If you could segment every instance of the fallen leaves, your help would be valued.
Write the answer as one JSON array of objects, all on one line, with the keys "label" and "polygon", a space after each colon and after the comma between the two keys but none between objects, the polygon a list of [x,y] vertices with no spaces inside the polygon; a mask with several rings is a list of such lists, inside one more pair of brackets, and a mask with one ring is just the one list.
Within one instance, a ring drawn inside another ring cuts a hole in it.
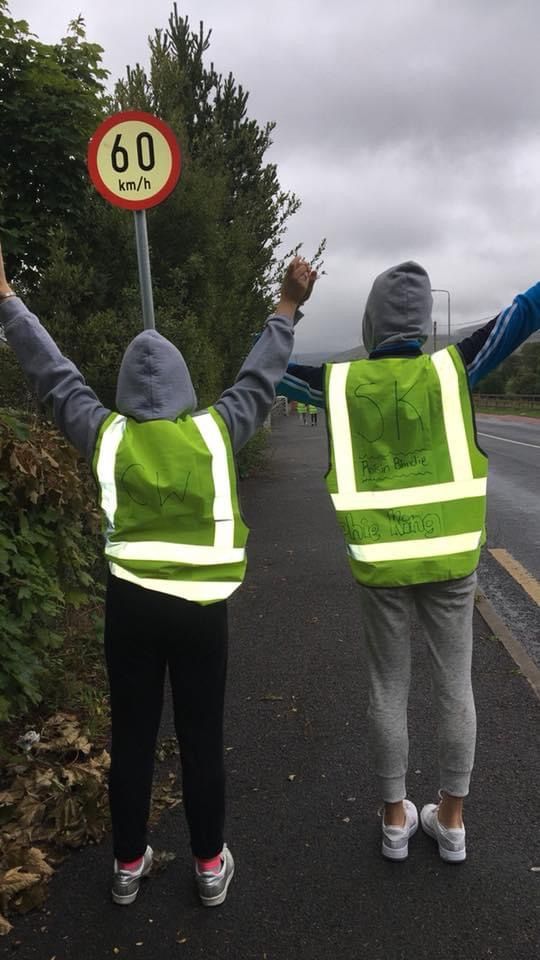
[{"label": "fallen leaves", "polygon": [[156,758],[162,762],[167,759],[173,757],[179,757],[179,749],[176,737],[171,736],[161,739],[156,751]]},{"label": "fallen leaves", "polygon": [[182,803],[182,794],[177,781],[177,777],[175,773],[169,772],[167,780],[160,783],[155,784],[152,793],[152,798],[151,811],[149,821],[150,825],[155,825],[165,809],[172,809]]},{"label": "fallen leaves", "polygon": [[[8,934],[12,928],[8,916],[15,912],[24,912],[42,904],[46,898],[48,881],[54,872],[54,867],[65,855],[65,850],[100,842],[109,828],[109,810],[107,784],[110,759],[108,751],[95,749],[83,732],[76,716],[59,712],[48,719],[41,730],[21,739],[22,757],[11,762],[6,769],[5,787],[0,793],[0,936]],[[151,822],[155,824],[164,810],[174,808],[183,802],[176,772],[169,772],[153,788]],[[159,760],[175,759],[178,753],[176,738],[170,737],[161,741],[157,753]],[[175,857],[174,853],[163,851],[154,854],[154,873],[164,870]]]},{"label": "fallen leaves", "polygon": [[50,718],[45,724],[39,740],[33,748],[37,751],[43,751],[47,753],[56,752],[64,753],[71,751],[78,753],[89,754],[91,750],[91,745],[87,737],[81,734],[79,722],[75,716],[59,713]]},{"label": "fallen leaves", "polygon": [[24,749],[24,757],[12,762],[8,767],[9,786],[0,793],[0,911],[0,935],[8,933],[12,926],[5,916],[15,911],[24,912],[43,903],[47,895],[47,884],[54,871],[53,865],[63,854],[64,848],[73,848],[101,840],[108,826],[107,776],[110,762],[108,753],[103,750],[91,755],[92,747],[88,739],[81,731],[77,718],[68,714],[58,713],[49,719],[29,747]]},{"label": "fallen leaves", "polygon": [[152,873],[154,876],[164,871],[169,865],[172,862],[176,859],[176,854],[171,851],[163,851],[155,850],[153,856],[152,869]]}]

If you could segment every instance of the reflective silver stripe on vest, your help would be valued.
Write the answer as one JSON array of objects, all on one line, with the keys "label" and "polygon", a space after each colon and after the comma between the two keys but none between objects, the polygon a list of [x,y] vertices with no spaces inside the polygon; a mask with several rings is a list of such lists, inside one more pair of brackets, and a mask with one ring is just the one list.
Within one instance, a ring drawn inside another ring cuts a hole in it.
[{"label": "reflective silver stripe on vest", "polygon": [[234,549],[234,518],[231,494],[231,483],[228,464],[226,447],[217,424],[210,414],[204,414],[193,418],[193,422],[197,427],[212,456],[212,474],[214,485],[213,517],[215,522],[215,533],[214,544],[215,548]]},{"label": "reflective silver stripe on vest", "polygon": [[140,577],[111,562],[110,571],[116,577],[126,580],[144,588],[174,596],[194,602],[199,602],[225,600],[241,585],[241,581],[195,581],[169,580],[157,578]]},{"label": "reflective silver stripe on vest", "polygon": [[205,545],[178,544],[163,541],[108,541],[106,548],[107,557],[123,560],[146,561],[159,561],[183,564],[200,565],[232,564],[242,562],[245,557],[245,550],[241,548],[225,548]]},{"label": "reflective silver stripe on vest", "polygon": [[125,431],[127,421],[125,417],[118,415],[109,424],[102,435],[99,454],[96,466],[96,473],[101,491],[101,506],[107,518],[109,530],[114,529],[114,522],[117,505],[117,493],[115,479],[115,467],[117,451]]},{"label": "reflective silver stripe on vest", "polygon": [[473,480],[473,473],[465,425],[462,413],[458,374],[452,359],[446,349],[432,355],[431,359],[439,379],[442,399],[443,413],[445,429],[454,480],[459,481]]},{"label": "reflective silver stripe on vest", "polygon": [[350,556],[355,560],[368,562],[394,561],[412,559],[419,559],[427,557],[446,556],[475,551],[481,542],[482,530],[469,533],[436,538],[364,545],[348,544],[347,548]]},{"label": "reflective silver stripe on vest", "polygon": [[347,405],[346,386],[350,367],[350,363],[334,365],[330,369],[329,388],[329,408],[331,416],[331,426],[338,493],[343,494],[349,494],[356,493],[356,485],[349,414]]},{"label": "reflective silver stripe on vest", "polygon": [[468,481],[460,482],[452,482],[380,491],[370,491],[348,494],[331,494],[332,501],[336,511],[346,511],[393,508],[472,498],[485,496],[487,487],[487,478],[477,478]]}]

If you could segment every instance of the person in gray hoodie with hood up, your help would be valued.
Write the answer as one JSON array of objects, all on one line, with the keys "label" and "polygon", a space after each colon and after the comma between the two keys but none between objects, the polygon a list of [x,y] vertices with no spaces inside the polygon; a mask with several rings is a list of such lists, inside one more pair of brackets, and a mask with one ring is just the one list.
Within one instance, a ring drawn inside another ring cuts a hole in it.
[{"label": "person in gray hoodie with hood up", "polygon": [[75,367],[7,283],[0,248],[0,326],[40,401],[51,404],[55,424],[92,466],[106,520],[105,552],[109,567],[105,617],[105,649],[110,689],[112,736],[109,791],[114,842],[113,901],[124,906],[135,901],[141,880],[152,868],[152,852],[147,835],[155,747],[162,708],[165,673],[169,672],[182,765],[184,806],[189,827],[199,896],[205,907],[223,903],[234,871],[234,860],[223,839],[225,800],[223,714],[227,653],[227,599],[242,582],[246,565],[245,546],[248,532],[239,509],[234,457],[266,418],[292,350],[294,321],[299,306],[310,294],[317,275],[302,258],[294,257],[285,274],[279,303],[230,388],[209,409],[197,412],[197,399],[185,361],[177,348],[153,329],[140,333],[126,349],[118,377],[115,413],[104,407]]},{"label": "person in gray hoodie with hood up", "polygon": [[325,480],[344,535],[350,567],[360,592],[360,630],[369,679],[369,718],[374,763],[383,802],[382,854],[391,860],[405,860],[409,842],[418,825],[417,809],[406,797],[408,754],[407,707],[411,668],[410,625],[414,612],[426,632],[438,724],[440,804],[426,803],[419,816],[424,829],[437,843],[442,860],[460,862],[466,858],[463,800],[468,793],[475,752],[476,718],[471,681],[472,627],[477,565],[484,538],[487,458],[477,443],[470,389],[540,327],[540,282],[516,297],[512,304],[471,336],[428,357],[421,349],[431,331],[432,294],[429,276],[421,265],[409,260],[383,272],[375,280],[367,300],[363,321],[363,340],[369,358],[317,368],[291,364],[278,390],[289,398],[326,407],[331,462]]}]

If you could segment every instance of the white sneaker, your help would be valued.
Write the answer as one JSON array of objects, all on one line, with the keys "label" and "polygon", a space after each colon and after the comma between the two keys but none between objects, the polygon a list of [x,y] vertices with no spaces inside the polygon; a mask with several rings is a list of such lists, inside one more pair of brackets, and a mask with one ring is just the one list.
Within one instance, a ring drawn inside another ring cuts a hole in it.
[{"label": "white sneaker", "polygon": [[405,823],[402,827],[387,825],[384,820],[384,811],[382,815],[382,853],[384,857],[393,860],[402,860],[408,857],[408,842],[410,837],[414,835],[418,827],[418,813],[414,804],[406,798],[403,802],[405,817]]},{"label": "white sneaker", "polygon": [[201,902],[204,906],[209,907],[217,906],[223,903],[226,898],[229,885],[233,877],[235,867],[232,855],[226,844],[224,844],[221,854],[222,864],[219,873],[207,872],[200,872],[196,863],[195,866],[195,878]]},{"label": "white sneaker", "polygon": [[422,808],[420,816],[422,827],[427,834],[438,842],[440,858],[448,862],[460,862],[466,860],[465,830],[464,825],[460,828],[448,828],[440,823],[438,816],[439,805],[427,804]]},{"label": "white sneaker", "polygon": [[120,905],[130,905],[136,898],[139,890],[140,880],[149,874],[152,866],[153,856],[153,852],[151,847],[147,846],[146,850],[137,869],[133,870],[129,870],[121,869],[116,859],[114,861],[113,875],[112,898],[114,902]]}]

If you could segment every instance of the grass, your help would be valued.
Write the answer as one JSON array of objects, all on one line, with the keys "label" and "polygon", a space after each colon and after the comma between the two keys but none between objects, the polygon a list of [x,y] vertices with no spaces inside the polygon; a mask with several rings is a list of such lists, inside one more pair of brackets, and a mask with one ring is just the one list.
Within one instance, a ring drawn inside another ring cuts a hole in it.
[{"label": "grass", "polygon": [[483,405],[475,406],[475,413],[489,414],[501,416],[508,415],[516,415],[536,418],[540,418],[540,406],[532,407],[521,406],[518,404],[510,406],[487,406]]}]

